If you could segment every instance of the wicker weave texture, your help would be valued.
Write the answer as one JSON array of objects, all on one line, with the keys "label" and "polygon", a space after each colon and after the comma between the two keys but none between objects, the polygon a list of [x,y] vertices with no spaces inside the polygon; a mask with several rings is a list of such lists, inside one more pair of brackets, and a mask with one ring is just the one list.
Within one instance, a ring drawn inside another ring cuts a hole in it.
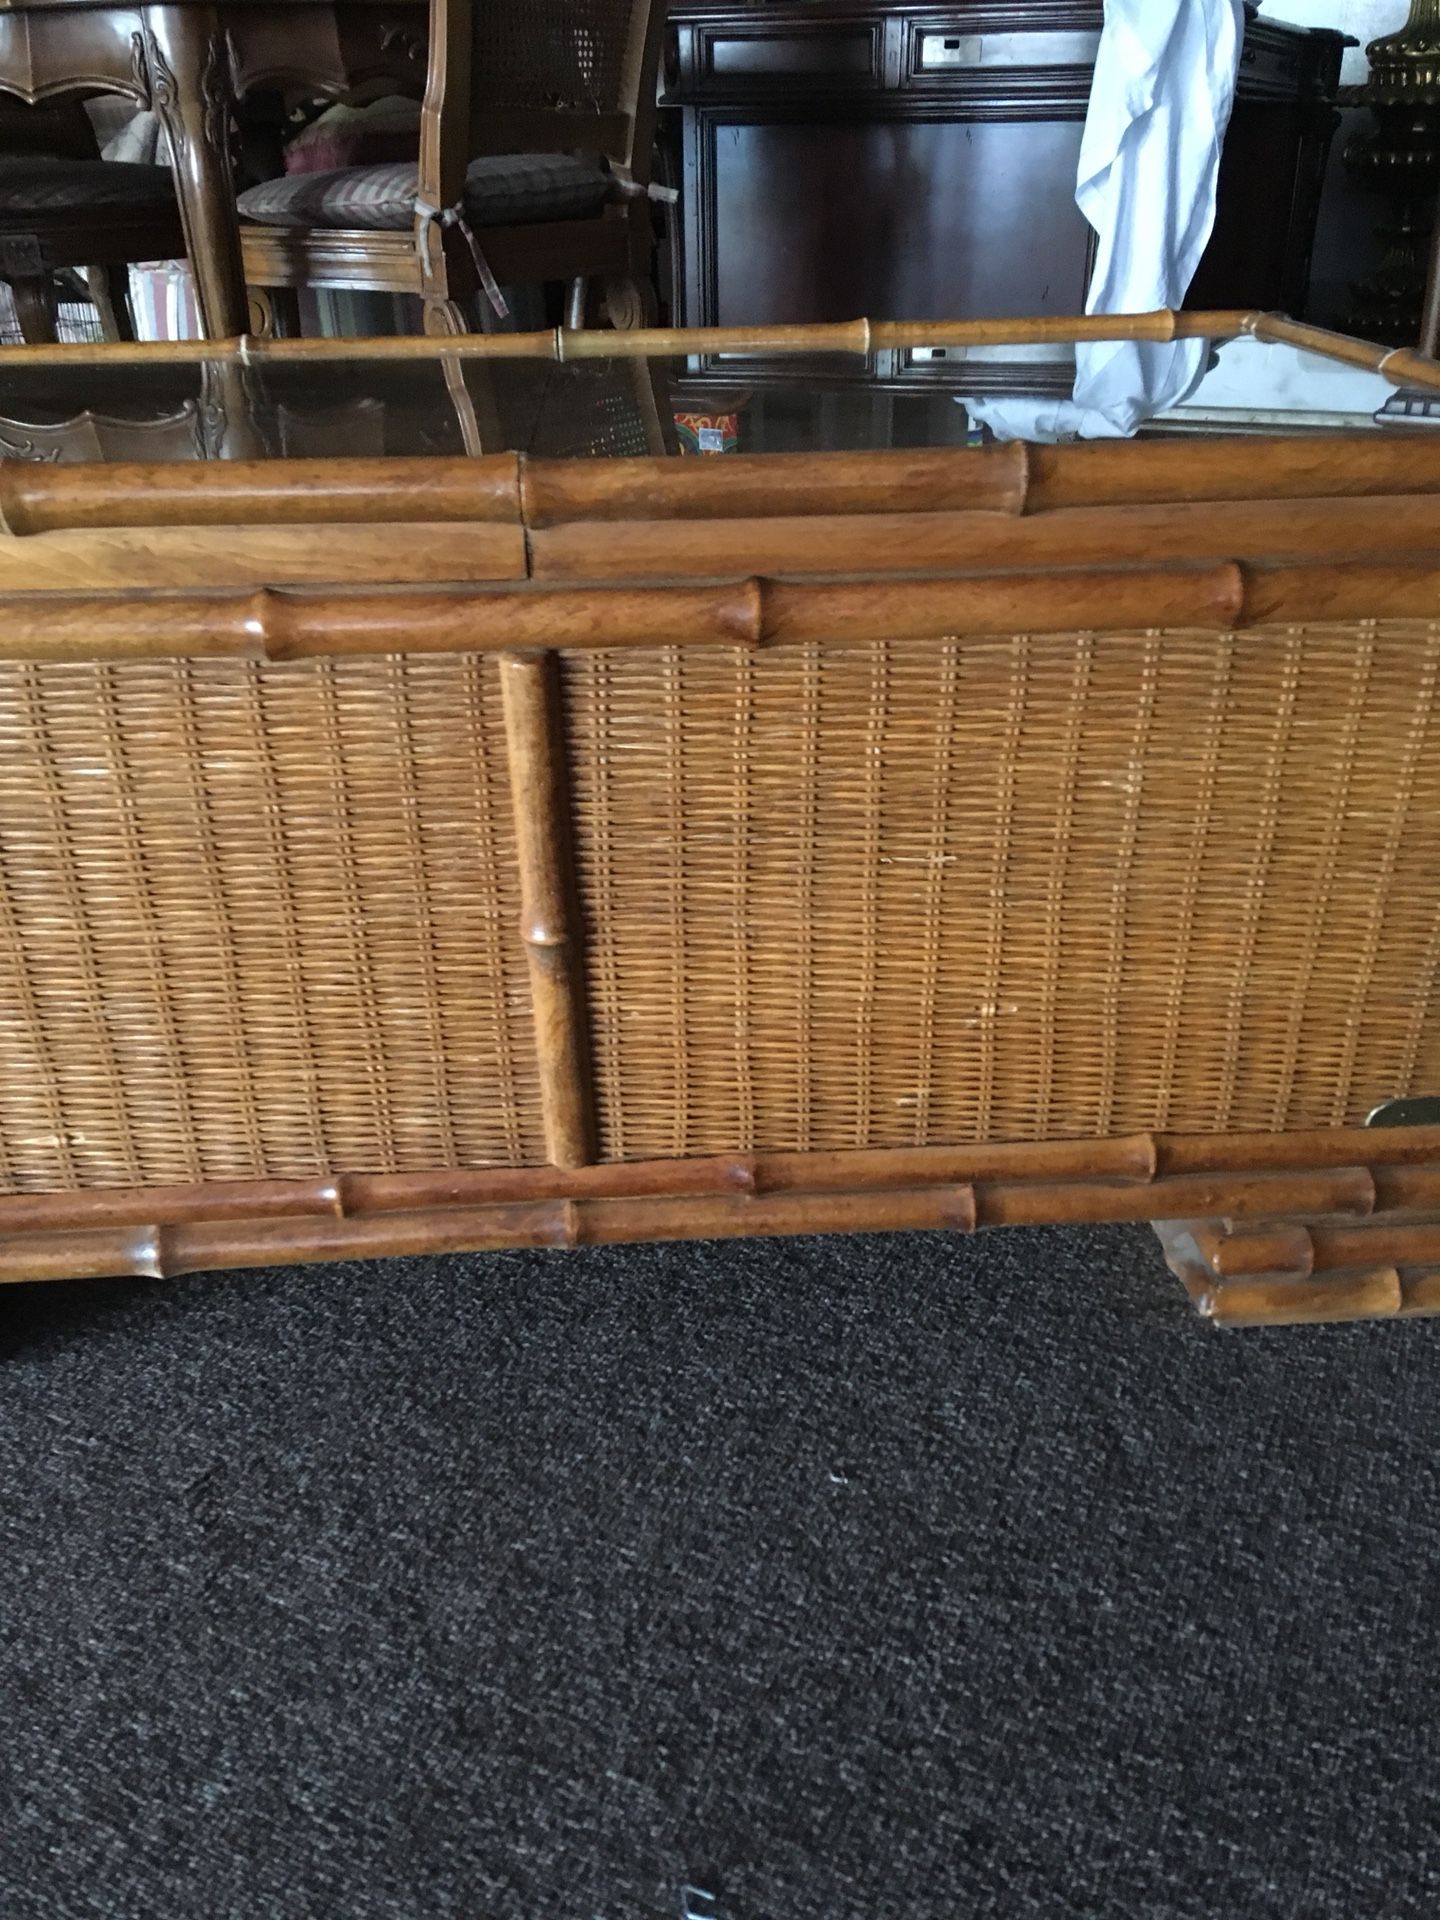
[{"label": "wicker weave texture", "polygon": [[519,907],[502,724],[493,668],[472,659],[414,657],[262,666],[218,662],[0,668],[0,1189],[28,1190],[473,1165],[544,1158],[523,964],[515,933]]},{"label": "wicker weave texture", "polygon": [[1065,635],[760,653],[600,654],[566,663],[603,1150],[616,1159],[753,1148],[817,1149],[1109,1134],[1144,1128],[1274,1130],[1357,1122],[1381,1097],[1440,1088],[1440,1028],[1430,1015],[1440,951],[1440,869],[1435,859],[1440,753],[1434,710],[1440,625],[1398,624],[1243,634]]},{"label": "wicker weave texture", "polygon": [[665,451],[659,399],[650,364],[607,360],[555,366],[517,361],[507,365],[503,382],[488,381],[483,369],[471,371],[471,382],[482,417],[495,423],[495,444],[550,458],[577,458],[643,456]]},{"label": "wicker weave texture", "polygon": [[634,112],[638,51],[652,0],[521,0],[503,4],[488,0],[474,9],[474,98],[480,105],[497,108],[544,108],[588,112]]}]

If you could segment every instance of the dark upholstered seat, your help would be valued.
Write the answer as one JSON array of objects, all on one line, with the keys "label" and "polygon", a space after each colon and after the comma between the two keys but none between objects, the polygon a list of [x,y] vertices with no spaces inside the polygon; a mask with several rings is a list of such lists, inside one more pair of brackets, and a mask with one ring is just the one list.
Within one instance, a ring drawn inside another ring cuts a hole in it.
[{"label": "dark upholstered seat", "polygon": [[[68,127],[50,110],[28,109],[8,130],[21,149],[0,153],[0,278],[11,287],[22,338],[33,345],[58,339],[57,274],[76,267],[84,271],[107,339],[134,339],[126,268],[130,262],[183,258],[187,248],[170,168],[161,165],[102,161],[94,151],[94,135],[77,102]],[[23,150],[26,136],[69,141],[69,151],[42,153]]]},{"label": "dark upholstered seat", "polygon": [[0,219],[9,224],[42,221],[71,214],[122,213],[129,215],[162,213],[176,209],[175,193],[170,169],[160,166],[35,155],[0,155]]}]

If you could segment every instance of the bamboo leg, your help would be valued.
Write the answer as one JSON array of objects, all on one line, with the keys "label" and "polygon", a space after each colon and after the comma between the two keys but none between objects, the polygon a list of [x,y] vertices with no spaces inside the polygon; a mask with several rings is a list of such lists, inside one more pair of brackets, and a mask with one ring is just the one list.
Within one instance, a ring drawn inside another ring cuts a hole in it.
[{"label": "bamboo leg", "polygon": [[1154,1222],[1168,1265],[1186,1289],[1199,1314],[1222,1327],[1266,1327],[1424,1316],[1440,1311],[1436,1256],[1440,1249],[1440,1221],[1395,1220],[1382,1215],[1355,1221],[1291,1219],[1251,1223],[1221,1219],[1177,1220]]},{"label": "bamboo leg", "polygon": [[509,758],[522,896],[522,935],[527,949],[545,1134],[549,1158],[557,1167],[576,1167],[593,1162],[596,1153],[583,976],[571,858],[569,804],[556,654],[548,652],[503,653],[499,666]]}]

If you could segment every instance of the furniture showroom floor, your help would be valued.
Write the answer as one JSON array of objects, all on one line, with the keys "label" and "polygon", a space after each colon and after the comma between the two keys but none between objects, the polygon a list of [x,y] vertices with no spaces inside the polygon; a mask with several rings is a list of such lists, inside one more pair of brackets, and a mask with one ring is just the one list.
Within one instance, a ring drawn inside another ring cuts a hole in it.
[{"label": "furniture showroom floor", "polygon": [[611,1920],[688,1914],[721,1920],[955,1920],[955,1916],[1350,1920],[1434,1914],[1440,1897],[1433,1634],[1439,1524],[1435,1326],[1421,1322],[1227,1335],[1197,1321],[1143,1228],[540,1252],[247,1273],[181,1282],[6,1289],[0,1301],[0,1610],[6,1647],[0,1708],[0,1910],[11,1920],[343,1917],[347,1920]]}]

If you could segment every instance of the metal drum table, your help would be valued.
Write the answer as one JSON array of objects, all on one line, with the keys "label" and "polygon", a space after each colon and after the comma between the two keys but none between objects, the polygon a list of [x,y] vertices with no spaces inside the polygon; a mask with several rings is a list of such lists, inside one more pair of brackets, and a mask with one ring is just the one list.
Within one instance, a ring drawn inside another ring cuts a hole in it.
[{"label": "metal drum table", "polygon": [[[1258,316],[1157,316],[1132,330],[1213,338],[1216,365],[1192,403],[1137,442],[1033,448],[981,437],[952,387],[1110,322],[841,327],[752,336],[596,335],[11,351],[0,372],[0,1278],[140,1275],[422,1251],[830,1231],[1153,1220],[1202,1310],[1227,1324],[1440,1310],[1440,1126],[1365,1126],[1375,1108],[1440,1093],[1440,720],[1440,437],[1374,411],[1397,381],[1435,391],[1440,367]],[[676,416],[703,417],[714,454],[677,455]],[[889,372],[874,388],[830,377],[859,352]]]}]

